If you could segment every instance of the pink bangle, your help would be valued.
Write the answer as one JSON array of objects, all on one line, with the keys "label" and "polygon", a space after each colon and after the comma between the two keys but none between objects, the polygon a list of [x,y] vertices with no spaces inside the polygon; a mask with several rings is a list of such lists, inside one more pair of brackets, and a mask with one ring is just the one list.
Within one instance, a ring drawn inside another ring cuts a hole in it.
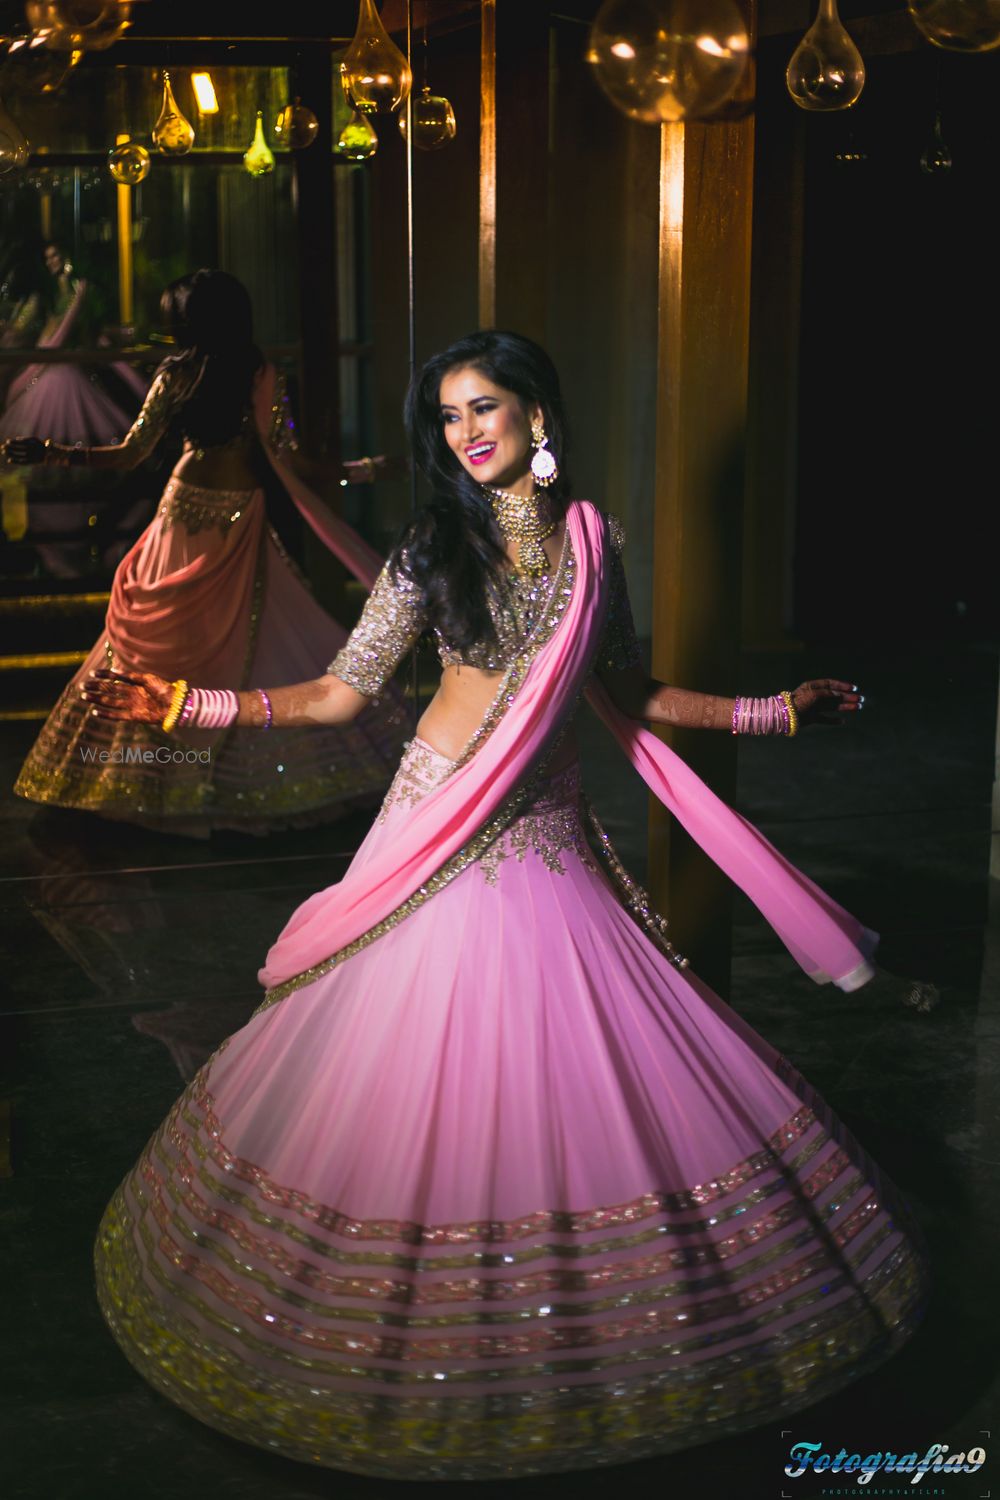
[{"label": "pink bangle", "polygon": [[273,716],[271,701],[266,691],[262,689],[258,689],[257,691],[265,709],[266,717],[263,727],[265,730],[271,727]]},{"label": "pink bangle", "polygon": [[238,694],[231,690],[191,689],[185,708],[189,701],[191,706],[185,722],[196,728],[214,729],[227,727],[235,721],[239,710]]},{"label": "pink bangle", "polygon": [[753,698],[737,697],[734,702],[732,721],[732,733],[752,736],[771,735],[789,736],[794,734],[797,726],[790,705],[789,698],[780,693],[767,698]]}]

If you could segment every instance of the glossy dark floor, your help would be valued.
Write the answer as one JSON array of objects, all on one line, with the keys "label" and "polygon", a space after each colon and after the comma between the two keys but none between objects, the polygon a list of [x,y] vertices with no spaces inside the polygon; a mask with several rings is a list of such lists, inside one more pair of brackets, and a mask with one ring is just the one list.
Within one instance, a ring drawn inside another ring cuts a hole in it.
[{"label": "glossy dark floor", "polygon": [[[764,741],[741,746],[740,805],[782,849],[884,938],[880,957],[889,972],[854,996],[814,988],[746,904],[738,904],[732,1003],[802,1069],[910,1198],[926,1230],[934,1263],[935,1291],[926,1324],[905,1352],[877,1374],[788,1423],[620,1470],[451,1489],[488,1497],[609,1493],[716,1500],[890,1492],[890,1484],[790,1479],[782,1473],[793,1440],[819,1441],[832,1453],[986,1447],[988,1464],[979,1474],[897,1481],[894,1493],[972,1496],[1000,1492],[988,1431],[1000,1442],[996,1268],[1000,1246],[1000,933],[989,923],[989,821],[997,674],[995,651],[966,646],[925,652],[904,662],[871,652],[747,661],[743,685],[758,692],[830,667],[855,674],[869,693],[865,718],[849,730],[809,733],[793,746]],[[10,1177],[0,1182],[0,1242],[6,1298],[0,1460],[7,1500],[197,1500],[217,1496],[270,1500],[425,1492],[286,1463],[217,1436],[155,1396],[132,1372],[104,1330],[91,1290],[90,1243],[104,1203],[196,1064],[249,1014],[259,995],[255,974],[268,943],[300,898],[337,879],[367,820],[258,841],[229,835],[202,844],[120,828],[80,815],[36,812],[6,793],[1,805],[0,927],[6,995],[0,1040],[13,1077],[0,1096],[11,1103]],[[589,783],[612,837],[637,875],[643,867],[645,792],[597,730],[584,748]],[[0,782],[7,788],[37,726],[8,723],[0,735]],[[941,1002],[927,1014],[905,1005],[910,978],[935,982]]]}]

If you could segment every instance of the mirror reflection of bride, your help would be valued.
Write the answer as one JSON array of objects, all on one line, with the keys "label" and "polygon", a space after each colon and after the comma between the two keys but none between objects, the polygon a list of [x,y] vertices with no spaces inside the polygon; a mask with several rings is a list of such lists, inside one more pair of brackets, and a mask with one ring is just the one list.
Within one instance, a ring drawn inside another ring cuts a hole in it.
[{"label": "mirror reflection of bride", "polygon": [[[39,436],[70,445],[117,444],[124,438],[146,394],[149,383],[125,360],[85,368],[71,362],[32,362],[16,371],[8,386],[0,422],[0,438]],[[85,332],[95,320],[95,287],[78,274],[58,241],[49,241],[15,265],[13,279],[20,292],[0,340],[2,347],[13,348],[32,343],[36,349],[56,350],[95,342]],[[99,504],[92,496],[75,498],[76,492],[92,487],[82,476],[31,476],[35,502],[30,504],[30,530],[34,536],[53,536],[38,545],[38,555],[47,572],[56,577],[76,577],[90,570],[90,549],[86,537],[87,517]],[[120,516],[117,526],[134,537],[149,502],[130,502],[127,515]],[[121,546],[109,561],[115,562],[123,551]],[[71,533],[79,533],[80,540],[68,540]]]},{"label": "mirror reflection of bride", "polygon": [[[68,445],[47,434],[9,436],[0,447],[8,464],[37,466],[51,475],[127,472],[145,459],[171,430],[184,444],[152,520],[116,569],[103,633],[55,705],[18,777],[14,790],[29,800],[197,837],[222,828],[255,833],[321,822],[380,799],[392,776],[404,735],[402,705],[393,687],[353,725],[304,730],[275,728],[264,737],[218,728],[183,729],[171,740],[156,726],[110,726],[91,715],[81,693],[84,682],[97,668],[165,672],[220,690],[242,688],[251,675],[289,684],[320,674],[345,641],[348,632],[318,604],[268,521],[264,495],[280,486],[321,540],[369,588],[381,567],[380,557],[300,480],[279,378],[254,342],[251,301],[241,282],[223,271],[202,269],[167,286],[161,304],[177,350],[162,361],[138,417],[120,442]],[[345,481],[373,480],[386,461],[368,458],[342,467]]]}]

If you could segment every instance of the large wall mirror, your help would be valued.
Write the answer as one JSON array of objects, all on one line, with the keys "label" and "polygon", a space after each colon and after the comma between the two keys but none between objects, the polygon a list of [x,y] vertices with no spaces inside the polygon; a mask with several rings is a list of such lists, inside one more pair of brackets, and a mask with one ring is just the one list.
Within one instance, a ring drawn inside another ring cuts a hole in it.
[{"label": "large wall mirror", "polygon": [[[0,158],[3,213],[0,241],[0,419],[4,436],[33,435],[82,444],[118,441],[134,420],[156,366],[170,347],[159,306],[164,286],[198,266],[219,266],[238,276],[252,295],[257,341],[286,377],[294,419],[314,460],[330,462],[372,451],[379,441],[373,427],[370,245],[374,232],[370,165],[362,154],[332,150],[353,118],[339,82],[344,37],[291,44],[153,42],[129,35],[107,53],[94,53],[70,69],[64,54],[33,55],[4,47],[0,63]],[[5,578],[105,586],[118,559],[150,518],[172,456],[167,448],[129,475],[4,470],[0,572]],[[193,145],[182,154],[163,154],[150,137],[166,101],[193,127]],[[370,498],[364,507],[351,494],[335,497],[377,542],[384,528]],[[311,153],[295,148],[275,125],[297,97],[302,97],[300,127]],[[258,124],[267,154],[263,173],[247,170]],[[405,288],[405,235],[395,234],[395,279]],[[407,378],[405,364],[393,373],[397,393]]]}]

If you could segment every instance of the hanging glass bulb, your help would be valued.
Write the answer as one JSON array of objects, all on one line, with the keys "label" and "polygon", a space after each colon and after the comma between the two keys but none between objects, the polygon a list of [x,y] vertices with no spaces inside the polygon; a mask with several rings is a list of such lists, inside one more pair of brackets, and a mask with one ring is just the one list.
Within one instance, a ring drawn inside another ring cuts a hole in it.
[{"label": "hanging glass bulb", "polygon": [[[414,128],[414,146],[423,150],[438,150],[456,137],[457,126],[453,107],[448,99],[442,96],[432,95],[429,86],[425,84],[412,104]],[[399,130],[406,139],[406,111],[401,109],[399,117]]]},{"label": "hanging glass bulb", "polygon": [[30,155],[30,144],[20,127],[8,112],[0,98],[0,176],[26,165]]},{"label": "hanging glass bulb", "polygon": [[297,97],[294,102],[286,105],[277,116],[274,128],[275,141],[278,146],[298,150],[305,149],[313,143],[319,130],[319,124],[316,116],[312,110],[302,104]]},{"label": "hanging glass bulb", "polygon": [[195,137],[194,129],[180,111],[173,94],[169,73],[163,70],[163,96],[160,114],[151,132],[151,139],[156,149],[164,155],[177,156],[187,154],[192,148]]},{"label": "hanging glass bulb", "polygon": [[121,185],[135,186],[146,178],[149,173],[151,165],[150,153],[140,143],[132,141],[124,141],[112,148],[108,155],[108,169],[113,179]]},{"label": "hanging glass bulb", "polygon": [[395,45],[384,28],[372,0],[360,0],[357,30],[341,64],[344,86],[352,106],[365,114],[391,112],[407,99],[412,83],[411,70],[404,55]]},{"label": "hanging glass bulb", "polygon": [[944,141],[941,130],[941,118],[939,110],[935,116],[935,122],[931,140],[921,156],[920,161],[921,170],[928,175],[940,175],[951,170],[953,163],[951,151]]},{"label": "hanging glass bulb", "polygon": [[[33,46],[31,39],[24,37],[8,42],[7,53],[16,57],[16,71],[11,75],[16,82],[19,96],[56,92],[76,65],[82,60],[84,53],[80,50],[65,53],[52,51],[41,43]],[[22,43],[18,48],[14,42]]]},{"label": "hanging glass bulb", "polygon": [[340,133],[334,148],[337,154],[351,161],[359,162],[367,160],[374,156],[378,148],[378,137],[370,121],[360,111],[356,111]]},{"label": "hanging glass bulb", "polygon": [[835,0],[821,0],[817,18],[802,39],[791,58],[786,71],[787,88],[794,102],[804,109],[812,111],[830,111],[850,108],[859,98],[865,84],[865,67],[860,53],[841,22]]},{"label": "hanging glass bulb", "polygon": [[37,34],[44,35],[46,46],[57,51],[104,50],[119,39],[130,23],[132,5],[124,0],[27,0],[26,9],[27,20]]},{"label": "hanging glass bulb", "polygon": [[275,166],[275,158],[267,144],[264,134],[262,110],[257,110],[254,136],[250,146],[244,155],[243,160],[246,171],[252,176],[257,177],[265,176],[273,171]]},{"label": "hanging glass bulb", "polygon": [[614,104],[628,116],[650,123],[696,118],[720,107],[738,87],[749,58],[749,36],[738,7],[730,0],[604,0],[591,28],[586,60],[593,66],[598,83]]},{"label": "hanging glass bulb", "polygon": [[907,0],[909,12],[919,30],[933,44],[947,50],[983,52],[1000,46],[1000,0]]}]

